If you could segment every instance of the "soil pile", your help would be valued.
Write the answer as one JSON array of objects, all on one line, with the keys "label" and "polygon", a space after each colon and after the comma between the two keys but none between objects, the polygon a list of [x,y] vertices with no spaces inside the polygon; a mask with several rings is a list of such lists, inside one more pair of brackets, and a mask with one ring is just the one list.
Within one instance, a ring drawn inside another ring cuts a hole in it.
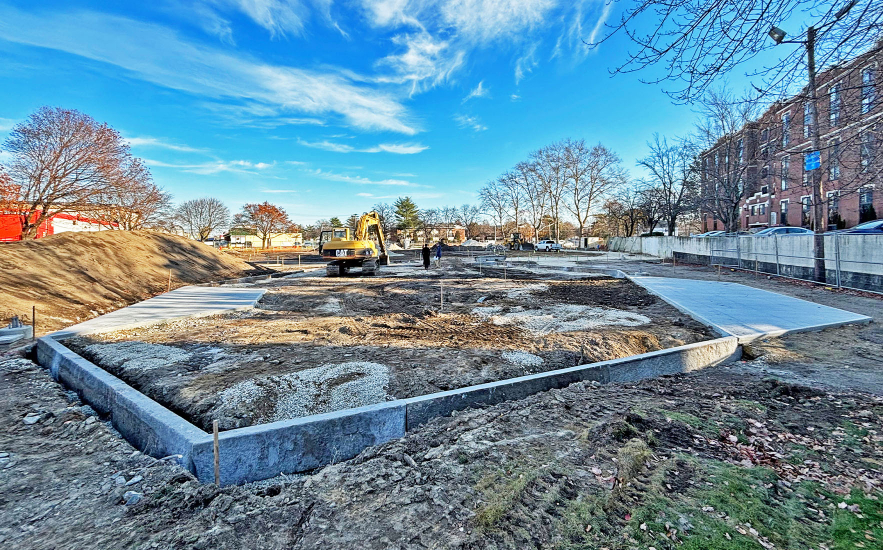
[{"label": "soil pile", "polygon": [[171,270],[173,288],[185,285],[240,276],[252,268],[246,262],[220,252],[209,246],[182,237],[143,231],[132,232],[109,231],[92,233],[65,233],[33,241],[0,244],[0,323],[5,324],[14,314],[30,321],[31,306],[36,304],[38,311],[38,334],[47,333],[145,299],[166,291]]}]

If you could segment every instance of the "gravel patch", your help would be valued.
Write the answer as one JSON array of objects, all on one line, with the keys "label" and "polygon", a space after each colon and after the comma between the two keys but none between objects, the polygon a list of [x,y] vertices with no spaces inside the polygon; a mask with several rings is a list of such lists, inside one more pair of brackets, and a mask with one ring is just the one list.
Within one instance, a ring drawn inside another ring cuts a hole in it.
[{"label": "gravel patch", "polygon": [[[283,375],[251,379],[237,384],[219,393],[217,414],[227,417],[242,417],[244,413],[250,415],[256,422],[265,423],[374,404],[388,400],[389,370],[385,365],[368,362],[349,362],[340,364],[330,364]],[[258,417],[254,417],[254,411],[265,411]]]},{"label": "gravel patch", "polygon": [[548,291],[549,287],[546,283],[536,283],[522,286],[508,291],[505,295],[509,298],[517,299],[522,298],[528,298],[533,294]]},{"label": "gravel patch", "polygon": [[343,307],[340,299],[334,297],[330,297],[327,302],[315,308],[315,311],[319,313],[331,315],[338,315],[343,313]]},{"label": "gravel patch", "polygon": [[119,368],[124,371],[138,371],[151,370],[187,361],[192,358],[192,354],[175,347],[158,344],[152,344],[141,342],[122,342],[106,344],[94,344],[86,347],[84,353],[102,366]]},{"label": "gravel patch", "polygon": [[536,335],[542,335],[558,332],[567,332],[592,329],[605,326],[639,326],[651,322],[648,317],[635,313],[626,311],[571,304],[559,304],[530,309],[515,307],[504,313],[501,306],[475,307],[472,312],[484,317],[489,317],[494,325],[516,325],[525,329]]},{"label": "gravel patch", "polygon": [[509,351],[502,353],[502,358],[511,364],[524,367],[538,367],[543,365],[544,359],[536,355],[521,351]]}]

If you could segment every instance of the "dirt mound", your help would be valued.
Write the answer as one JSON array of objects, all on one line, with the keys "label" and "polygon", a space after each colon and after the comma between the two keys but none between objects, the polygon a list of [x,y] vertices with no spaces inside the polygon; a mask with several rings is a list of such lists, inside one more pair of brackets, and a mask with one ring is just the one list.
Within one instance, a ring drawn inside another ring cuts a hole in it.
[{"label": "dirt mound", "polygon": [[0,286],[3,298],[0,304],[0,322],[5,324],[14,314],[30,321],[31,305],[37,305],[37,333],[43,334],[153,296],[167,290],[170,269],[173,288],[190,284],[240,276],[252,267],[245,262],[220,252],[209,246],[182,237],[143,231],[134,232],[109,231],[92,233],[65,233],[33,241],[0,244]]}]

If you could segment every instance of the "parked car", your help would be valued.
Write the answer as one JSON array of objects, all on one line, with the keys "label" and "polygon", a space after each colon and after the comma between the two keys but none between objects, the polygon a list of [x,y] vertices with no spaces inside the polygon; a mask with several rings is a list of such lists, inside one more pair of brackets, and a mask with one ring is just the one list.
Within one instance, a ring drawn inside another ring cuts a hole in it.
[{"label": "parked car", "polygon": [[705,238],[718,236],[722,235],[726,232],[721,230],[717,230],[715,231],[710,231],[694,236],[697,238]]},{"label": "parked car", "polygon": [[560,252],[562,249],[562,245],[553,240],[548,239],[538,242],[535,246],[535,250],[540,251],[547,251],[545,252],[553,251]]},{"label": "parked car", "polygon": [[794,227],[783,226],[779,227],[771,227],[761,230],[753,235],[757,237],[762,237],[792,235],[798,235],[815,234],[811,230],[799,227]]},{"label": "parked car", "polygon": [[877,220],[869,221],[845,230],[839,231],[839,233],[852,234],[874,234],[883,235],[883,219],[879,219]]}]

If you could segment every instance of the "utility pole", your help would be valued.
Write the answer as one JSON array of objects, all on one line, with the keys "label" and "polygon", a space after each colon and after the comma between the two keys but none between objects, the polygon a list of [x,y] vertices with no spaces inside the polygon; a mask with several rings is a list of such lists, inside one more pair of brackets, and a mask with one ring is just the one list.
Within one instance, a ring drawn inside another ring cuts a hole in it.
[{"label": "utility pole", "polygon": [[[811,118],[810,124],[811,152],[820,155],[821,147],[819,116],[816,82],[815,45],[818,31],[824,32],[845,16],[857,4],[857,0],[849,0],[843,7],[834,14],[834,19],[817,27],[813,26],[808,27],[806,41],[794,40],[784,40],[787,33],[775,26],[769,31],[769,35],[777,45],[785,43],[793,43],[805,45],[807,52],[808,80],[808,102]],[[825,282],[826,278],[824,237],[827,221],[824,216],[823,205],[824,192],[822,183],[821,164],[811,170],[814,233],[814,245],[813,249],[814,263],[814,279],[818,282]],[[804,155],[804,170],[806,167],[806,155]]]},{"label": "utility pole", "polygon": [[[814,261],[814,279],[818,282],[824,282],[826,278],[825,267],[825,258],[824,233],[826,226],[823,209],[823,198],[824,194],[822,181],[821,166],[811,171],[814,230],[814,245],[813,249]],[[811,25],[807,30],[807,38],[806,42],[808,71],[809,101],[811,118],[810,132],[811,136],[811,152],[820,154],[821,146],[819,116],[816,80],[815,53],[816,28]]]}]

